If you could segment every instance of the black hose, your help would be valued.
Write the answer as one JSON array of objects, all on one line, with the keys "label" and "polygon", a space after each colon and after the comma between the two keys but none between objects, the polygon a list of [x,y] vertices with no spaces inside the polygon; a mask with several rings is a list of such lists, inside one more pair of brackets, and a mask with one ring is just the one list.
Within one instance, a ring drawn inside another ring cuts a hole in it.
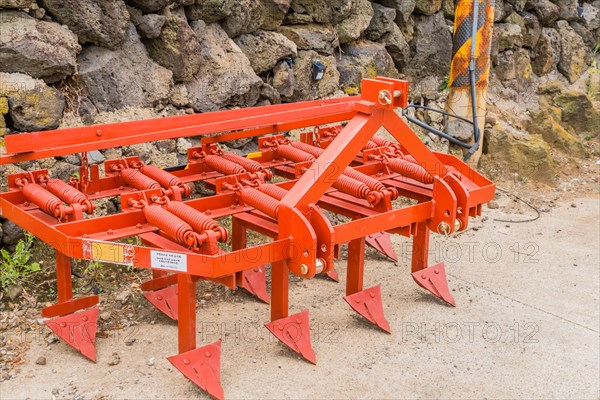
[{"label": "black hose", "polygon": [[467,123],[472,124],[472,121],[466,118],[462,117],[456,115],[439,109],[435,109],[430,107],[413,104],[410,104],[406,107],[409,108],[421,109],[425,110],[430,111],[461,120]]},{"label": "black hose", "polygon": [[[403,115],[406,119],[415,124],[426,130],[435,134],[443,138],[456,145],[460,146],[464,148],[470,148],[472,144],[467,144],[452,136],[451,136],[444,132],[436,129],[422,121],[421,121],[416,118],[410,116],[405,113],[406,108],[403,112]],[[410,108],[410,104],[408,108],[406,109]]]},{"label": "black hose", "polygon": [[[474,1],[473,20],[471,58],[469,69],[470,88],[472,108],[472,121],[451,113],[446,112],[427,107],[411,104],[407,108],[402,110],[402,115],[411,122],[430,132],[447,140],[451,143],[467,149],[469,149],[464,157],[464,161],[468,161],[473,154],[479,149],[481,136],[478,124],[476,84],[476,48],[477,30],[479,15],[479,0]],[[473,132],[474,144],[466,143],[449,135],[444,132],[434,128],[426,123],[408,115],[407,112],[408,108],[423,109],[435,112],[467,122],[473,126]]]},{"label": "black hose", "polygon": [[477,108],[476,83],[475,82],[476,60],[476,40],[479,15],[479,0],[474,0],[473,17],[472,36],[471,57],[471,61],[469,67],[470,75],[471,96],[473,120],[474,136],[474,144],[465,155],[464,160],[467,161],[479,148],[480,135],[478,123]]}]

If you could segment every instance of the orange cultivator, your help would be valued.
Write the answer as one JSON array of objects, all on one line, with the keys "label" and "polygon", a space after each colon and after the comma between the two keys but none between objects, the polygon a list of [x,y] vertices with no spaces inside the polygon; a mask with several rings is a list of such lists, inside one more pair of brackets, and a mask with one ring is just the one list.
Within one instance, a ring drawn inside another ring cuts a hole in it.
[{"label": "orange cultivator", "polygon": [[[419,285],[450,304],[455,305],[447,285],[443,264],[428,267],[428,247],[430,231],[447,235],[467,228],[469,218],[481,215],[482,205],[494,198],[494,184],[455,157],[430,151],[394,111],[407,106],[408,82],[383,78],[363,80],[362,96],[211,113],[8,136],[6,142],[7,153],[0,158],[4,164],[179,137],[203,136],[200,146],[189,149],[187,165],[162,170],[132,157],[106,161],[101,175],[99,165],[81,165],[79,178],[66,183],[49,176],[46,170],[24,172],[8,176],[9,191],[0,195],[1,214],[56,248],[57,303],[41,310],[48,326],[81,353],[94,361],[98,296],[73,298],[70,261],[76,258],[152,269],[153,279],[141,285],[147,299],[168,316],[178,321],[179,354],[169,358],[173,365],[197,385],[218,399],[224,397],[220,381],[220,342],[196,347],[196,282],[204,278],[233,288],[240,286],[271,305],[271,321],[266,327],[282,342],[314,364],[317,360],[311,345],[308,310],[290,316],[288,312],[288,273],[309,279],[321,273],[337,279],[334,263],[341,244],[348,244],[348,262],[345,299],[353,309],[386,332],[391,332],[384,315],[380,287],[363,288],[365,243],[395,259],[389,235],[396,234],[412,238],[412,276]],[[247,137],[258,137],[259,151],[246,157],[222,152],[216,143]],[[94,199],[120,196],[120,212],[107,216],[94,216]],[[248,229],[270,237],[273,241],[247,248],[246,237]],[[213,196],[193,197],[190,184],[200,182],[214,190]],[[295,143],[281,133],[304,127],[316,127]],[[349,222],[333,225],[327,215],[345,216]],[[265,270],[271,264],[271,294],[266,291]],[[397,140],[392,142],[375,134],[383,127]],[[231,218],[231,233],[218,223],[220,218]],[[131,245],[121,239],[139,236],[143,245]],[[397,207],[399,197],[415,200],[412,205]]]}]

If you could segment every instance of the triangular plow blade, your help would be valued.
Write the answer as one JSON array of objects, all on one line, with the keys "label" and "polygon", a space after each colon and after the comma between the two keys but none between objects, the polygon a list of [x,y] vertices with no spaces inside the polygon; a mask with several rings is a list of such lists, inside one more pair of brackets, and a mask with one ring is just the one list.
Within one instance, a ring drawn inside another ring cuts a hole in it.
[{"label": "triangular plow blade", "polygon": [[452,306],[456,306],[455,301],[449,290],[446,276],[444,263],[443,262],[434,266],[415,272],[411,274],[416,283],[437,297],[445,301]]},{"label": "triangular plow blade", "polygon": [[145,292],[144,295],[148,301],[152,303],[155,307],[166,315],[170,318],[174,320],[178,320],[178,300],[177,302],[178,286],[174,285],[162,289],[151,292]]},{"label": "triangular plow blade", "polygon": [[310,337],[309,313],[307,309],[299,313],[273,321],[265,325],[273,334],[278,339],[294,351],[302,355],[307,360],[316,365],[316,356],[311,344]]},{"label": "triangular plow blade", "polygon": [[167,306],[171,313],[170,317],[174,320],[178,320],[178,297],[176,292],[175,295],[170,297],[167,297],[165,301]]},{"label": "triangular plow blade", "polygon": [[242,271],[242,288],[251,294],[267,304],[270,304],[270,297],[267,291],[266,282],[266,271],[264,266],[260,266],[249,270]]},{"label": "triangular plow blade", "polygon": [[172,364],[177,369],[186,377],[207,393],[213,397],[220,400],[224,398],[224,391],[221,385],[220,379],[221,349],[221,341],[216,342],[178,355],[172,356],[167,358]]},{"label": "triangular plow blade", "polygon": [[339,282],[339,276],[338,272],[334,269],[328,270],[325,274],[327,277],[336,282]]},{"label": "triangular plow blade", "polygon": [[169,275],[163,275],[144,282],[140,286],[141,290],[145,292],[150,291],[154,291],[158,290],[177,284],[178,274],[171,274]]},{"label": "triangular plow blade", "polygon": [[384,315],[381,295],[380,284],[371,288],[344,297],[345,301],[357,312],[369,321],[388,333],[391,333],[389,324]]},{"label": "triangular plow blade", "polygon": [[88,310],[82,311],[45,321],[45,324],[58,336],[73,348],[92,361],[96,361],[96,354],[95,343],[97,327],[98,314],[99,312],[97,306]]},{"label": "triangular plow blade", "polygon": [[398,258],[393,247],[391,240],[391,235],[385,231],[366,236],[366,243],[381,253],[394,260],[394,261],[398,261]]}]

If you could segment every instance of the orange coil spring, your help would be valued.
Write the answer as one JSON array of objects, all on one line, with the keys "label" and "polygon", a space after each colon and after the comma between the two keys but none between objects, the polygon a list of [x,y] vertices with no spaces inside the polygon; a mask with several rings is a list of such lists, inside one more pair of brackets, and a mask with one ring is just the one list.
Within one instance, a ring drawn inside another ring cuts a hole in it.
[{"label": "orange coil spring", "polygon": [[279,200],[276,199],[262,192],[252,188],[246,188],[241,191],[241,197],[244,203],[261,211],[273,218],[277,219],[278,216]]},{"label": "orange coil spring", "polygon": [[48,214],[60,219],[64,216],[64,205],[63,201],[39,185],[34,183],[28,183],[23,188],[23,193],[25,198],[39,207]]},{"label": "orange coil spring", "polygon": [[380,147],[374,141],[370,140],[364,147],[363,150],[366,149],[374,149]]},{"label": "orange coil spring", "polygon": [[343,173],[344,175],[361,182],[367,185],[370,190],[378,191],[382,191],[386,189],[385,185],[384,185],[379,181],[361,172],[347,166]]},{"label": "orange coil spring", "polygon": [[288,192],[288,191],[275,185],[269,184],[263,184],[259,186],[258,185],[258,190],[278,200],[282,200]]},{"label": "orange coil spring", "polygon": [[370,191],[369,187],[364,183],[349,177],[345,175],[340,175],[336,181],[333,185],[333,187],[340,191],[358,198],[365,199],[367,198]]},{"label": "orange coil spring", "polygon": [[255,161],[236,154],[226,153],[221,156],[225,159],[229,161],[239,165],[247,171],[255,173],[263,170],[263,168],[261,164]]},{"label": "orange coil spring", "polygon": [[390,169],[396,172],[405,176],[426,184],[432,184],[434,180],[433,178],[423,167],[416,163],[413,163],[404,159],[397,158],[393,159],[390,159],[388,165]]},{"label": "orange coil spring", "polygon": [[207,155],[204,159],[205,163],[213,170],[226,175],[241,174],[247,171],[241,166],[222,157],[215,155]]},{"label": "orange coil spring", "polygon": [[161,188],[160,184],[151,178],[147,176],[138,170],[131,168],[125,168],[120,171],[121,176],[124,182],[130,186],[140,190],[157,189]]},{"label": "orange coil spring", "polygon": [[319,157],[324,151],[322,148],[305,143],[301,142],[293,142],[292,145],[293,147],[309,154],[310,154],[315,157]]},{"label": "orange coil spring", "polygon": [[384,147],[384,146],[388,147],[394,144],[390,141],[377,135],[372,137],[371,141],[375,143],[377,147]]},{"label": "orange coil spring", "polygon": [[296,148],[289,145],[278,145],[277,149],[279,156],[292,161],[297,162],[314,162],[316,157],[306,152]]},{"label": "orange coil spring", "polygon": [[61,199],[65,202],[71,204],[85,204],[87,201],[85,194],[80,191],[76,189],[72,186],[59,179],[52,178],[47,181],[46,185],[46,189],[53,194]]},{"label": "orange coil spring", "polygon": [[200,233],[209,230],[222,233],[219,239],[222,242],[226,242],[228,237],[227,232],[224,228],[222,229],[215,220],[211,218],[191,207],[181,202],[175,201],[171,201],[166,204],[166,209],[170,212],[190,225],[195,231]]},{"label": "orange coil spring", "polygon": [[156,226],[173,239],[182,244],[188,245],[191,247],[197,247],[198,243],[197,238],[191,226],[187,223],[163,208],[159,206],[147,206],[142,209],[145,217],[149,223]]},{"label": "orange coil spring", "polygon": [[156,181],[165,188],[168,188],[172,186],[181,186],[183,185],[179,177],[176,176],[155,166],[149,165],[145,165],[141,168],[141,172],[145,175]]},{"label": "orange coil spring", "polygon": [[407,156],[403,156],[403,159],[408,162],[418,164],[418,163],[414,157],[410,155],[405,155]]}]

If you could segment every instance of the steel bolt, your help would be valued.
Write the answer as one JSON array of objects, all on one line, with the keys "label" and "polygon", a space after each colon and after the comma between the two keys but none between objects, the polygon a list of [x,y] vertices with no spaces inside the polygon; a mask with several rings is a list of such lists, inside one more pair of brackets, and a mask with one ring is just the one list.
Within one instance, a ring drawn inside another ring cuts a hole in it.
[{"label": "steel bolt", "polygon": [[205,357],[208,358],[210,358],[211,357],[211,353],[208,351],[205,352]]},{"label": "steel bolt", "polygon": [[97,136],[102,136],[103,133],[102,130],[97,130],[96,133]]},{"label": "steel bolt", "polygon": [[354,299],[356,300],[355,301],[356,303],[360,303],[361,301],[358,297]]},{"label": "steel bolt", "polygon": [[22,204],[27,207],[31,204],[27,201]]},{"label": "steel bolt", "polygon": [[426,275],[424,274],[422,274],[421,277],[422,279],[426,279]]},{"label": "steel bolt", "polygon": [[439,270],[438,269],[434,269],[434,273],[437,274],[439,274]]},{"label": "steel bolt", "polygon": [[450,226],[445,222],[441,222],[438,226],[438,233],[443,234],[447,236],[450,230]]},{"label": "steel bolt", "polygon": [[88,321],[88,317],[84,315],[83,317],[82,315],[82,319],[85,323],[85,321]]},{"label": "steel bolt", "polygon": [[370,297],[373,298],[375,297],[375,294],[374,293],[370,293]]},{"label": "steel bolt", "polygon": [[382,90],[379,92],[378,99],[381,105],[388,105],[392,104],[392,94],[387,90]]},{"label": "steel bolt", "polygon": [[205,213],[207,215],[211,215],[212,213],[212,211],[210,210],[205,210],[204,214]]},{"label": "steel bolt", "polygon": [[65,322],[61,322],[60,325],[62,328],[66,327],[66,323]]},{"label": "steel bolt", "polygon": [[184,358],[183,361],[184,364],[188,365],[190,364],[190,360],[186,358]]},{"label": "steel bolt", "polygon": [[159,295],[155,298],[159,301],[162,301],[163,299],[164,298],[160,295]]},{"label": "steel bolt", "polygon": [[254,272],[258,272],[261,270],[258,268],[254,268],[253,270]]},{"label": "steel bolt", "polygon": [[308,273],[309,269],[307,265],[306,264],[302,264],[300,267],[300,272],[304,275]]},{"label": "steel bolt", "polygon": [[301,319],[299,318],[297,318],[296,321],[297,324],[301,324]]}]

